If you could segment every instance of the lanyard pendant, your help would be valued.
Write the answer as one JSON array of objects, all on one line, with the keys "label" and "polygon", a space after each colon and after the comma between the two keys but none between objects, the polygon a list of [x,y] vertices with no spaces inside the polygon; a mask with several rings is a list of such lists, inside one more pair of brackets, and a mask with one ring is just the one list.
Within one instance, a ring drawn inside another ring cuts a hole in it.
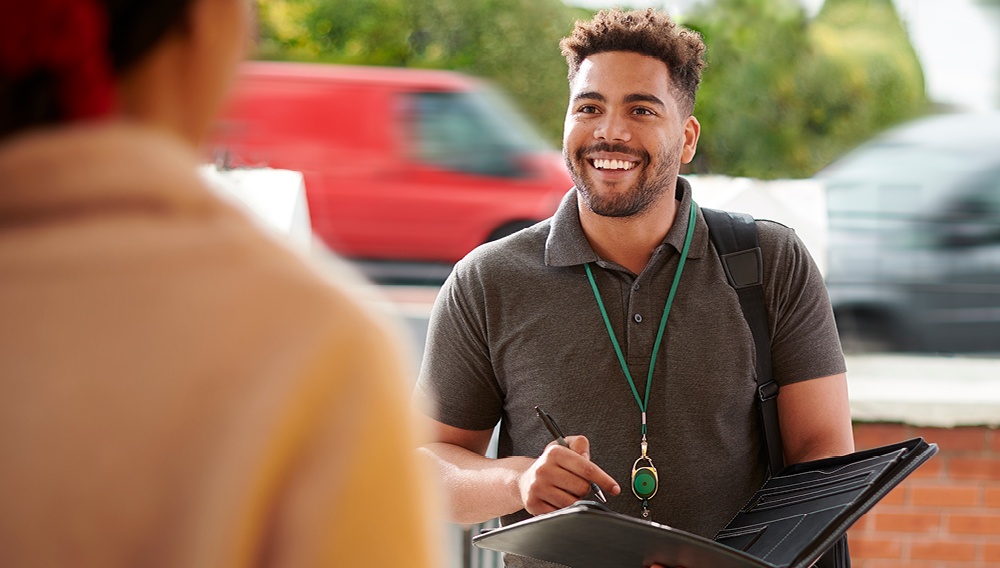
[{"label": "lanyard pendant", "polygon": [[[657,471],[652,461],[647,455],[647,451],[648,445],[644,438],[641,444],[642,455],[634,462],[632,470],[632,489],[637,498],[643,501],[643,517],[649,517],[648,501],[656,494],[658,483],[658,478]],[[640,467],[640,462],[645,461],[648,465]]]}]

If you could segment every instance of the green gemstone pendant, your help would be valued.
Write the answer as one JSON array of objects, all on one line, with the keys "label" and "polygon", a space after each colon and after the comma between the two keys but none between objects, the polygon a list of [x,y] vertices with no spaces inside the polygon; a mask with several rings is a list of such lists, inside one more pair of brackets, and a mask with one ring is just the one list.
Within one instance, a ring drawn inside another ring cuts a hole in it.
[{"label": "green gemstone pendant", "polygon": [[[648,517],[649,513],[648,502],[656,493],[658,485],[658,478],[657,471],[651,460],[647,455],[647,443],[644,439],[641,443],[642,455],[634,462],[632,470],[632,489],[637,498],[643,501],[643,517]],[[648,465],[640,467],[640,462],[645,461]]]}]

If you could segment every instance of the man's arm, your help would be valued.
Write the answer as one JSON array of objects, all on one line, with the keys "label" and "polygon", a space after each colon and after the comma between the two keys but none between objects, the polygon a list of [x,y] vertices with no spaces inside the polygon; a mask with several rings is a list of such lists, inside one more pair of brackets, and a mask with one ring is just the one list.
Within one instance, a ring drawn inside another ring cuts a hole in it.
[{"label": "man's arm", "polygon": [[417,450],[433,463],[439,475],[447,498],[448,521],[459,523],[474,524],[524,509],[534,515],[545,513],[570,505],[586,495],[590,489],[589,482],[594,481],[605,491],[615,495],[621,492],[618,484],[607,474],[589,460],[589,443],[584,436],[569,436],[570,449],[551,443],[539,458],[515,457],[492,459],[484,457],[493,430],[474,431],[459,429],[428,418],[433,441]]},{"label": "man's arm", "polygon": [[791,384],[780,387],[777,404],[785,464],[790,464],[853,453],[854,446],[847,387],[846,374],[840,374]]},{"label": "man's arm", "polygon": [[[791,384],[780,387],[778,399],[779,422],[785,463],[790,464],[853,453],[854,446],[847,392],[846,374],[840,374]],[[649,568],[667,568],[660,565],[654,565]]]}]

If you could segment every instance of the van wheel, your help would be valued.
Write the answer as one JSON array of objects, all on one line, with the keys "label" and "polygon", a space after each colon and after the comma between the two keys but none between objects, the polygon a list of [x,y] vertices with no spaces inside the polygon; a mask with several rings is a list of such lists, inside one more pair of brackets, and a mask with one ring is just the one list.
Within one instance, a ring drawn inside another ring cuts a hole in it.
[{"label": "van wheel", "polygon": [[494,241],[510,235],[529,227],[537,223],[537,221],[525,220],[510,222],[493,231],[487,239],[486,242]]},{"label": "van wheel", "polygon": [[855,354],[904,351],[904,346],[890,319],[883,314],[861,311],[850,311],[834,314],[843,350],[846,353]]}]

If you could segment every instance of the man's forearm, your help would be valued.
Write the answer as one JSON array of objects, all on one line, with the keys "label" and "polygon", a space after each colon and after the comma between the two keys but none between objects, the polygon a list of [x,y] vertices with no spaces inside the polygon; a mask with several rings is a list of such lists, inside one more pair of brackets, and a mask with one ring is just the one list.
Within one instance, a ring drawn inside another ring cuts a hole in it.
[{"label": "man's forearm", "polygon": [[514,457],[499,459],[490,459],[454,444],[437,442],[428,444],[418,449],[418,453],[430,461],[437,472],[447,499],[446,510],[449,521],[464,524],[475,524],[524,509],[519,484],[522,475],[535,461],[526,457]]}]

